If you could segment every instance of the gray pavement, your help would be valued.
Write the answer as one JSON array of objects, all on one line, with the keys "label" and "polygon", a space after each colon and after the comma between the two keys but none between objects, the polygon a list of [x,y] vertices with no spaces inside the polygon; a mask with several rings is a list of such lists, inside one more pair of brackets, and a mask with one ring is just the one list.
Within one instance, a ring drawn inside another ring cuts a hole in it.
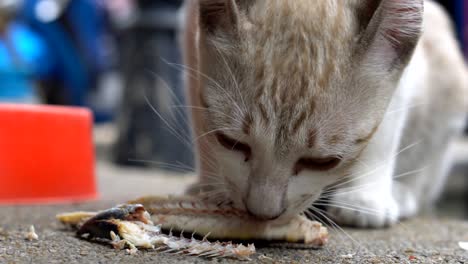
[{"label": "gray pavement", "polygon": [[[230,260],[209,260],[193,257],[184,257],[147,251],[141,251],[131,256],[122,251],[116,251],[108,246],[86,242],[75,237],[73,232],[69,231],[55,221],[54,216],[58,213],[79,210],[100,210],[143,194],[163,194],[180,192],[186,185],[193,181],[193,177],[164,176],[151,170],[144,171],[133,169],[116,168],[102,161],[98,166],[99,182],[102,193],[100,201],[82,204],[46,206],[0,207],[0,263],[202,263],[206,262],[217,263],[234,263]],[[265,263],[464,263],[468,263],[468,252],[458,247],[458,241],[468,241],[468,221],[441,219],[426,217],[408,221],[386,230],[359,230],[331,231],[330,243],[322,250],[301,250],[270,248],[260,249],[254,260]],[[34,225],[40,240],[31,242],[24,239],[29,225]]]},{"label": "gray pavement", "polygon": [[[164,263],[236,263],[230,260],[209,260],[193,257],[185,257],[142,250],[135,255],[129,255],[124,251],[117,251],[106,245],[95,244],[75,238],[74,233],[55,222],[55,215],[59,213],[80,210],[100,210],[139,196],[153,194],[180,194],[186,186],[195,180],[192,175],[182,176],[159,172],[151,169],[131,169],[113,166],[104,159],[106,150],[98,150],[99,161],[97,165],[98,182],[101,196],[98,201],[80,204],[42,206],[0,207],[0,263]],[[330,242],[321,250],[306,250],[275,248],[260,248],[253,262],[268,263],[438,263],[468,263],[468,252],[458,246],[459,241],[468,241],[468,221],[454,218],[445,218],[427,216],[407,221],[387,230],[362,230],[344,229],[343,231],[331,229]],[[448,198],[442,204],[441,208],[446,208],[438,215],[452,215],[462,219],[466,214],[463,201],[458,198],[466,192],[466,166],[452,179]],[[24,239],[29,225],[34,225],[40,240],[31,242]],[[105,139],[112,139],[110,135],[100,135]],[[462,147],[465,156],[468,147]]]},{"label": "gray pavement", "polygon": [[[387,230],[372,231],[354,230],[346,230],[346,235],[342,232],[332,232],[330,243],[324,248],[320,250],[266,249],[260,249],[254,260],[266,263],[463,263],[468,262],[468,252],[458,247],[458,241],[468,241],[468,223],[448,220],[422,219],[414,219]],[[209,261],[194,257],[183,257],[147,251],[141,251],[134,255],[128,255],[123,251],[117,251],[108,246],[86,242],[75,237],[73,232],[67,230],[54,221],[54,214],[65,211],[87,209],[98,209],[108,206],[108,203],[95,203],[85,205],[7,208],[1,208],[2,222],[2,229],[0,233],[0,263],[201,263],[205,262],[218,263],[234,263],[234,261],[224,260]],[[31,242],[25,240],[25,234],[30,223],[35,225],[39,240]]]}]

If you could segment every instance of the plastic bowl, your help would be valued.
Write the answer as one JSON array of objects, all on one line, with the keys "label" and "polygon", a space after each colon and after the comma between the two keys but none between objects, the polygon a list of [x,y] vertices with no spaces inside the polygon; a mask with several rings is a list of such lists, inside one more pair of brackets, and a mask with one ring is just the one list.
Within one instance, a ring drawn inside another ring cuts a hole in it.
[{"label": "plastic bowl", "polygon": [[95,173],[95,157],[92,136],[93,117],[91,112],[85,108],[27,105],[0,104],[0,204],[34,204],[79,202],[93,200],[98,197]]}]

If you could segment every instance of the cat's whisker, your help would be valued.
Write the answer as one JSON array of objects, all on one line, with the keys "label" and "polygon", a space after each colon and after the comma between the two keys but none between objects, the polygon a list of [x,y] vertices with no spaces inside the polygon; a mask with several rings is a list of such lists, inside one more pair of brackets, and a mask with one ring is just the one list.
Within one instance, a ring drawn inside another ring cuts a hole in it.
[{"label": "cat's whisker", "polygon": [[160,162],[156,161],[139,159],[129,159],[127,160],[131,162],[153,164],[158,166],[162,166],[165,168],[172,169],[176,169],[180,170],[185,173],[193,172],[193,168],[190,167],[185,165],[186,166],[181,166],[177,164],[173,164],[164,162]]},{"label": "cat's whisker", "polygon": [[202,183],[198,184],[197,182],[196,187],[202,188],[203,187],[219,186],[223,186],[227,185],[223,182],[219,182],[215,183],[216,182],[213,182],[209,183]]},{"label": "cat's whisker", "polygon": [[[207,191],[203,191],[199,194],[203,197],[204,196],[208,196],[218,194],[224,194],[226,192],[226,188],[217,188],[219,189],[215,189]],[[225,185],[224,187],[226,187]]]},{"label": "cat's whisker", "polygon": [[407,146],[399,151],[393,156],[379,164],[375,169],[362,175],[357,177],[356,173],[351,174],[344,177],[343,179],[349,177],[350,179],[346,181],[342,182],[340,182],[336,185],[331,186],[331,188],[337,188],[341,186],[346,185],[352,182],[360,180],[371,175],[380,169],[384,168],[390,160],[395,159],[402,153],[403,153],[423,142],[420,140],[416,142]]},{"label": "cat's whisker", "polygon": [[[381,212],[367,208],[362,207],[354,205],[347,204],[341,205],[343,204],[330,204],[326,203],[326,204],[319,203],[315,203],[315,205],[333,207],[350,211],[353,211],[372,216],[381,216]],[[396,220],[396,221],[395,225],[399,226],[405,230],[410,232],[410,228],[400,220]]]},{"label": "cat's whisker", "polygon": [[[147,96],[145,94],[145,99],[152,109],[164,123],[171,134],[172,134],[181,142],[186,145],[189,149],[193,149],[193,142],[189,142],[191,135],[190,131],[187,130],[185,131],[186,135],[181,134],[176,132],[176,129],[170,125],[168,121],[163,118],[161,113],[155,109],[155,107],[151,105]],[[178,99],[178,98],[164,79],[158,75],[153,72],[150,72],[158,78],[158,79],[169,92],[171,94],[171,98],[179,104],[183,103]],[[190,121],[187,119],[187,115],[180,111],[176,111],[176,116],[177,114],[180,116],[187,127],[190,127],[191,125]],[[210,161],[206,156],[200,154],[200,159],[204,161],[212,168],[214,168],[214,162]]]},{"label": "cat's whisker", "polygon": [[[214,179],[209,181],[205,180],[204,182],[198,182],[192,186],[200,190],[200,195],[204,195],[209,192],[217,191],[221,190],[227,193],[228,189],[229,191],[229,187],[225,182],[218,180],[220,179]],[[214,187],[208,190],[204,189],[207,187]]]},{"label": "cat's whisker", "polygon": [[[372,181],[372,182],[357,186],[343,187],[336,189],[331,189],[326,191],[322,193],[322,197],[326,197],[326,198],[330,197],[343,195],[352,193],[364,190],[364,189],[372,187],[380,183],[377,181]],[[427,167],[423,167],[423,168],[411,171],[394,176],[393,179],[397,179],[408,176],[424,171]]]},{"label": "cat's whisker", "polygon": [[[377,210],[371,208],[365,207],[359,204],[354,204],[338,201],[333,201],[331,204],[329,200],[323,200],[322,198],[317,200],[314,204],[315,205],[329,207],[334,207],[352,211],[356,211],[365,214],[373,216],[378,216],[382,213],[381,212]],[[400,226],[404,229],[410,231],[409,227],[405,225],[402,221],[398,220],[397,219],[396,224],[396,225]]]},{"label": "cat's whisker", "polygon": [[349,178],[350,179],[343,182],[339,182],[338,184],[334,185],[331,186],[331,189],[335,189],[353,182],[369,176],[371,175],[380,169],[384,168],[386,164],[384,163],[378,166],[374,169],[360,176],[356,177],[356,173],[348,175],[342,178],[343,179]]},{"label": "cat's whisker", "polygon": [[177,161],[173,164],[183,167],[187,167],[185,168],[190,169],[191,172],[194,172],[194,168],[191,166],[189,166],[180,161]]},{"label": "cat's whisker", "polygon": [[[136,162],[152,164],[163,167],[164,168],[172,169],[176,169],[179,171],[183,173],[192,173],[194,172],[193,168],[183,164],[179,163],[172,164],[170,163],[155,161],[150,160],[134,159],[129,159],[130,162]],[[221,185],[221,184],[225,185],[225,183],[220,179],[218,175],[214,175],[206,174],[205,172],[204,177],[213,180],[213,182],[212,183],[208,183],[205,185]],[[199,186],[198,183],[197,186]]]},{"label": "cat's whisker", "polygon": [[[316,221],[322,224],[329,229],[339,236],[341,243],[345,243],[345,239],[348,239],[341,231],[334,226],[330,224],[327,223],[327,221],[321,221],[323,220],[319,218],[321,217],[316,216],[314,211],[311,209],[307,209],[309,210],[304,211],[305,216],[309,218],[314,221]],[[330,251],[325,247],[323,248],[330,254]]]},{"label": "cat's whisker", "polygon": [[380,215],[378,210],[373,210],[365,208],[363,208],[348,204],[344,203],[345,204],[338,203],[340,204],[334,203],[321,203],[317,202],[313,204],[319,206],[337,207],[336,208],[344,209],[352,211],[356,211],[362,213],[374,216],[378,216]]},{"label": "cat's whisker", "polygon": [[402,107],[398,109],[393,110],[389,110],[386,114],[384,118],[385,118],[389,115],[402,112],[403,111],[409,110],[415,108],[422,106],[426,106],[430,104],[428,103],[419,103],[417,104],[413,104],[408,106]]},{"label": "cat's whisker", "polygon": [[[152,71],[148,71],[156,77],[158,81],[162,83],[162,85],[170,94],[170,99],[174,101],[178,104],[182,104],[181,99],[180,101],[179,96],[176,95],[174,91],[167,82],[167,81],[162,78],[161,76],[156,73]],[[184,124],[187,128],[191,125],[189,120],[188,119],[188,113],[186,113],[180,110],[176,111],[175,110],[175,115],[170,115],[175,121],[175,116],[178,115],[180,119],[184,122]],[[172,114],[172,110],[171,113]]]},{"label": "cat's whisker", "polygon": [[[165,125],[170,132],[182,143],[186,145],[186,146],[191,149],[195,146],[194,145],[190,140],[190,136],[187,136],[187,139],[176,130],[162,115],[152,104],[146,94],[144,95],[145,99],[147,103],[152,110],[160,119]],[[211,164],[210,166],[214,167],[214,162],[211,161],[204,156],[200,154],[200,159],[201,159],[209,164]]]},{"label": "cat's whisker", "polygon": [[147,103],[152,110],[167,127],[171,133],[183,143],[187,145],[187,146],[191,148],[193,145],[189,140],[185,138],[166,120],[163,116],[152,104],[146,94],[144,96]]},{"label": "cat's whisker", "polygon": [[311,209],[322,217],[332,225],[334,226],[344,234],[353,242],[358,246],[358,250],[360,248],[365,248],[360,241],[359,241],[354,238],[342,228],[334,221],[329,217],[326,215],[328,214],[327,212],[312,205],[310,209]]},{"label": "cat's whisker", "polygon": [[419,140],[399,150],[393,158],[397,158],[398,156],[406,151],[407,151],[415,147],[423,142],[423,140]]},{"label": "cat's whisker", "polygon": [[197,74],[202,77],[214,84],[217,88],[221,89],[226,95],[229,100],[237,107],[241,114],[243,112],[242,111],[232,96],[228,93],[226,89],[222,87],[219,83],[212,78],[198,70],[192,68],[188,66],[181,64],[167,62],[166,60],[162,59],[162,60],[170,66],[171,66],[179,70],[183,70],[187,73],[188,70],[190,72],[188,73],[191,77],[195,77],[196,75],[194,74]]},{"label": "cat's whisker", "polygon": [[[236,77],[235,76],[224,55],[223,54],[219,49],[219,48],[215,46],[216,50],[217,50],[218,54],[221,58],[222,59],[224,64],[227,69],[237,91],[241,101],[244,107],[244,111],[247,112],[247,107],[241,92],[239,84]],[[243,113],[243,111],[240,112]]]},{"label": "cat's whisker", "polygon": [[205,179],[205,182],[199,183],[196,184],[197,187],[204,187],[209,186],[213,184],[223,184],[225,187],[226,185],[227,184],[218,177],[213,175],[209,175],[205,174],[204,177],[206,179],[210,181],[206,181]]},{"label": "cat's whisker", "polygon": [[210,201],[214,201],[218,199],[224,200],[228,199],[228,196],[225,189],[219,189],[221,190],[217,190],[206,192],[201,192],[199,195],[200,198],[203,199]]},{"label": "cat's whisker", "polygon": [[372,168],[371,167],[369,164],[364,162],[360,159],[356,158],[355,160],[368,169]]},{"label": "cat's whisker", "polygon": [[194,143],[201,139],[202,138],[217,132],[224,131],[235,131],[238,129],[230,128],[217,128],[219,129],[215,129],[202,134],[194,139],[192,142],[193,143]]},{"label": "cat's whisker", "polygon": [[208,112],[217,113],[226,117],[232,120],[237,122],[238,120],[231,116],[223,112],[208,108],[204,107],[191,106],[187,105],[174,105],[171,107],[176,108],[185,108],[193,110],[207,111]]},{"label": "cat's whisker", "polygon": [[225,181],[226,183],[226,185],[232,193],[239,194],[241,193],[241,191],[239,187],[234,182],[230,181]]},{"label": "cat's whisker", "polygon": [[430,165],[423,167],[423,168],[407,172],[403,173],[400,174],[393,177],[391,178],[396,179],[397,179],[412,175],[417,173],[422,172],[428,168],[429,166]]},{"label": "cat's whisker", "polygon": [[[213,157],[206,155],[205,157],[205,153],[204,153],[200,151],[197,153],[200,160],[200,161],[204,161],[206,165],[208,165],[210,170],[217,171],[219,167],[216,161]],[[213,152],[213,148],[211,147],[209,147],[209,151],[212,152]]]},{"label": "cat's whisker", "polygon": [[219,87],[217,88],[222,88],[222,87],[219,83],[209,76],[198,70],[191,67],[190,66],[178,63],[170,62],[166,60],[163,58],[160,59],[169,66],[170,66],[177,70],[183,70],[186,74],[186,71],[189,71],[191,77],[195,77],[196,75],[194,74],[197,74],[209,81],[213,83]]}]

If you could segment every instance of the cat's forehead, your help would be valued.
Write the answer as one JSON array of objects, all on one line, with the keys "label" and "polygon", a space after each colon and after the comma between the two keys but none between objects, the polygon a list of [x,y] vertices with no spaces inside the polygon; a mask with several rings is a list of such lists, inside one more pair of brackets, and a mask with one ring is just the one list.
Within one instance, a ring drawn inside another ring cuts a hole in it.
[{"label": "cat's forehead", "polygon": [[321,0],[296,0],[292,1],[276,0],[266,0],[264,1],[253,1],[252,5],[244,12],[242,12],[245,16],[246,21],[251,22],[253,26],[261,26],[260,30],[262,29],[274,31],[277,30],[287,30],[294,29],[305,30],[311,33],[331,33],[338,37],[344,32],[352,31],[356,21],[356,12],[359,0],[329,0],[325,1]]},{"label": "cat's forehead", "polygon": [[[254,1],[254,5],[243,14],[240,25],[241,37],[241,46],[249,56],[255,55],[265,57],[278,56],[277,60],[293,55],[297,56],[307,56],[318,63],[324,64],[324,61],[316,61],[339,56],[341,52],[347,51],[354,42],[358,31],[355,10],[352,1],[332,0],[296,0],[292,1],[276,0]],[[263,54],[258,54],[260,49]]]},{"label": "cat's forehead", "polygon": [[332,85],[334,78],[340,77],[345,69],[350,63],[350,47],[356,39],[353,15],[348,6],[342,3],[347,1],[309,1],[298,0],[292,1],[273,0],[269,1],[256,1],[246,14],[241,29],[240,48],[242,66],[251,70],[245,71],[255,84],[256,96],[267,96],[283,102],[292,99],[287,96],[301,97],[327,91]]},{"label": "cat's forehead", "polygon": [[315,122],[318,114],[329,115],[324,106],[331,106],[336,97],[328,95],[340,92],[341,83],[348,72],[350,47],[355,41],[355,27],[354,15],[347,1],[324,0],[297,0],[293,1],[275,0],[256,1],[246,14],[241,31],[242,68],[248,68],[242,77],[249,79],[246,83],[254,93],[251,98],[261,114],[261,118],[280,124],[288,124],[290,127],[280,127],[278,132],[281,134],[286,130],[298,131],[306,122]]}]

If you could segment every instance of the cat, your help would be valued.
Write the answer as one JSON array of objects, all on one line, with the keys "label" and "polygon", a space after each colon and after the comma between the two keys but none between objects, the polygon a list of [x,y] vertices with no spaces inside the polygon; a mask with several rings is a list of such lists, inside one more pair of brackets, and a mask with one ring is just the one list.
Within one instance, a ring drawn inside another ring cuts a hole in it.
[{"label": "cat", "polygon": [[188,98],[191,105],[193,128],[197,144],[199,181],[186,192],[191,193],[202,192],[210,198],[229,203],[262,220],[281,218],[288,219],[299,213],[319,212],[311,204],[328,205],[327,214],[339,224],[375,228],[393,225],[401,219],[413,216],[436,199],[441,191],[451,163],[450,155],[452,142],[462,131],[468,108],[468,84],[466,67],[446,13],[439,5],[431,1],[410,0],[190,0],[185,5],[183,44]]}]

